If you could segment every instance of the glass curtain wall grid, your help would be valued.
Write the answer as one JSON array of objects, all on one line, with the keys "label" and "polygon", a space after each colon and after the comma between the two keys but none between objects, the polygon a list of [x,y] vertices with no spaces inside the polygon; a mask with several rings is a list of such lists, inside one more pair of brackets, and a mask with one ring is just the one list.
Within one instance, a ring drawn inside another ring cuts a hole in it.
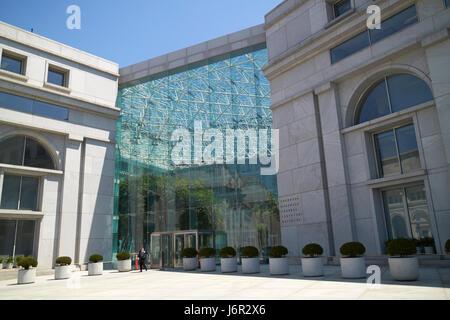
[{"label": "glass curtain wall grid", "polygon": [[336,63],[351,55],[364,49],[409,26],[418,22],[418,19],[415,4],[407,9],[381,22],[381,29],[367,30],[331,49],[330,52],[332,64]]},{"label": "glass curtain wall grid", "polygon": [[149,250],[151,233],[181,230],[208,230],[214,232],[214,248],[219,249],[225,246],[242,247],[250,244],[263,250],[281,242],[276,175],[260,176],[260,164],[197,164],[175,165],[171,160],[171,151],[175,143],[171,141],[171,135],[175,129],[188,129],[190,133],[194,133],[194,122],[201,121],[203,128],[216,128],[225,134],[225,129],[267,129],[272,127],[272,116],[270,106],[270,86],[261,69],[267,62],[266,44],[262,44],[132,82],[119,87],[118,106],[121,110],[117,128],[114,222],[113,229],[113,251],[133,251],[142,246]]}]

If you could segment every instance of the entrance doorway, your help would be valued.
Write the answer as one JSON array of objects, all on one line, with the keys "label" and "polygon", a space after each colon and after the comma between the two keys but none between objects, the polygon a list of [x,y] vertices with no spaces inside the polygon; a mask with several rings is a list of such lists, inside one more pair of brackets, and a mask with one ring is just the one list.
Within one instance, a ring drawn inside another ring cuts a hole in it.
[{"label": "entrance doorway", "polygon": [[150,255],[152,268],[183,268],[182,253],[184,248],[194,248],[197,250],[207,247],[214,247],[214,235],[213,231],[185,230],[180,231],[164,232],[155,232],[151,234],[151,250]]}]

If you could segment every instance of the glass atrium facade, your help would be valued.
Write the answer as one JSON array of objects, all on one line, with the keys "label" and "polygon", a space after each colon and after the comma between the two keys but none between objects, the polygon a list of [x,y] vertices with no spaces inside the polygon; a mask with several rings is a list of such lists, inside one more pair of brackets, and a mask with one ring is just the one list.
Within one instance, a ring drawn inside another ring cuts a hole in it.
[{"label": "glass atrium facade", "polygon": [[[249,158],[244,164],[225,164],[225,152],[223,152],[224,164],[191,164],[176,165],[172,160],[172,150],[176,142],[171,139],[175,129],[186,129],[193,134],[195,124],[201,123],[203,130],[210,128],[218,129],[225,136],[226,129],[272,129],[272,116],[270,106],[270,86],[261,69],[267,63],[267,51],[264,44],[241,50],[121,85],[118,94],[118,106],[121,110],[117,131],[113,241],[113,256],[119,251],[135,252],[143,245],[149,252],[152,233],[183,230],[207,231],[212,239],[198,246],[214,246],[217,250],[228,245],[237,249],[249,245],[257,247],[266,255],[269,247],[281,244],[276,175],[260,175],[261,164],[250,164]],[[194,135],[192,135],[190,151],[194,154]],[[208,144],[203,140],[203,148]]]}]

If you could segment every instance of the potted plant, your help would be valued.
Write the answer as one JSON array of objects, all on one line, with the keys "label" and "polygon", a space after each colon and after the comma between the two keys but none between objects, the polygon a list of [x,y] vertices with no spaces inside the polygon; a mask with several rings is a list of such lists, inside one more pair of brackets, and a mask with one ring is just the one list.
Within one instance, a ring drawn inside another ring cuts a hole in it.
[{"label": "potted plant", "polygon": [[14,258],[10,256],[7,258],[6,259],[6,263],[5,268],[7,269],[11,269],[13,268]]},{"label": "potted plant", "polygon": [[118,252],[116,255],[117,261],[117,268],[119,272],[124,272],[131,271],[131,256],[129,252],[123,251],[122,252]]},{"label": "potted plant", "polygon": [[269,253],[270,259],[269,257],[269,262],[270,274],[273,275],[278,275],[289,274],[289,269],[288,258],[285,256],[288,254],[288,250],[286,247],[282,246],[275,246],[270,249]]},{"label": "potted plant", "polygon": [[194,248],[186,248],[182,250],[183,264],[183,269],[186,271],[195,270],[197,269],[198,261],[198,256],[197,258],[198,253],[196,249]]},{"label": "potted plant", "polygon": [[420,241],[424,249],[424,253],[427,254],[433,254],[434,252],[434,239],[430,237],[425,237],[420,240]]},{"label": "potted plant", "polygon": [[16,268],[19,267],[19,264],[17,263],[21,262],[19,261],[25,257],[21,255],[15,257],[14,266],[12,267]]},{"label": "potted plant", "polygon": [[36,268],[38,263],[36,259],[31,256],[27,256],[29,257],[24,257],[20,258],[17,265],[23,269],[19,269],[18,276],[18,284],[22,284],[33,283],[35,282],[36,272]]},{"label": "potted plant", "polygon": [[358,242],[349,242],[343,244],[340,248],[340,252],[343,256],[340,258],[341,270],[343,278],[366,278],[366,270],[365,259],[363,255],[366,249],[362,243]]},{"label": "potted plant", "polygon": [[202,272],[215,271],[216,269],[216,257],[215,259],[216,252],[214,248],[203,248],[199,250],[200,264],[201,270]]},{"label": "potted plant", "polygon": [[257,248],[252,246],[247,246],[243,248],[242,249],[241,255],[242,261],[242,272],[245,273],[259,273],[260,271],[259,252]]},{"label": "potted plant", "polygon": [[72,271],[71,266],[72,259],[70,257],[66,256],[60,256],[62,257],[58,257],[55,261],[55,280],[65,279],[69,279],[71,276]]},{"label": "potted plant", "polygon": [[301,258],[302,271],[304,276],[309,277],[322,276],[324,275],[323,270],[323,259],[321,255],[323,254],[323,248],[318,244],[314,243],[310,243],[305,246],[302,250],[302,252],[305,257]]},{"label": "potted plant", "polygon": [[444,249],[447,256],[446,259],[449,258],[450,258],[450,239],[448,239],[445,244],[445,248]]},{"label": "potted plant", "polygon": [[0,257],[0,270],[3,269],[3,257]]},{"label": "potted plant", "polygon": [[416,254],[416,249],[414,241],[410,239],[402,238],[398,238],[400,239],[395,239],[389,242],[387,249],[389,256],[388,260],[390,272],[393,279],[403,281],[410,281],[417,280],[419,276],[419,268],[418,257],[414,254]]},{"label": "potted plant", "polygon": [[98,254],[95,254],[90,256],[88,266],[88,274],[89,276],[98,275],[102,275],[103,271],[103,256]]},{"label": "potted plant", "polygon": [[237,263],[236,252],[234,248],[228,246],[223,248],[219,250],[219,254],[221,262],[221,272],[224,273],[237,272]]}]

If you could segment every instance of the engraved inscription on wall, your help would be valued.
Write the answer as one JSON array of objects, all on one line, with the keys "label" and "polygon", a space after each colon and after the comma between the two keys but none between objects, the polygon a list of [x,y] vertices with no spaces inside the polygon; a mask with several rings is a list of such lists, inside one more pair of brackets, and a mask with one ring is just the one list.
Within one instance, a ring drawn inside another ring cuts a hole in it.
[{"label": "engraved inscription on wall", "polygon": [[281,226],[290,226],[299,224],[303,223],[303,216],[301,203],[300,194],[295,196],[285,197],[279,199],[280,217]]}]

